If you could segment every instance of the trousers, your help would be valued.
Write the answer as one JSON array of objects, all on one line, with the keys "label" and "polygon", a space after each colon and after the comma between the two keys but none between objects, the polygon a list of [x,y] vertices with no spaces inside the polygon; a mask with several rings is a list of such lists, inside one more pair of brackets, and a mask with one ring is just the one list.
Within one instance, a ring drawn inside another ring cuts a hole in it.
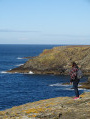
[{"label": "trousers", "polygon": [[78,88],[79,79],[77,79],[73,81],[73,86],[75,93],[76,97],[79,97],[79,93]]}]

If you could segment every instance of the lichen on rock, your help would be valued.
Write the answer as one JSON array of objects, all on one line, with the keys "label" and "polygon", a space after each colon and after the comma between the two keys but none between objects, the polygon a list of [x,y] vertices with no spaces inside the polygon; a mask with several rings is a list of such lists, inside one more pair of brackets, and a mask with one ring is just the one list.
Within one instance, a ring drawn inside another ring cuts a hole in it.
[{"label": "lichen on rock", "polygon": [[0,119],[61,119],[59,118],[64,119],[89,119],[90,117],[90,92],[86,92],[88,93],[84,93],[80,95],[80,99],[76,100],[73,99],[73,97],[61,97],[53,98],[45,100],[37,101],[38,102],[29,103],[22,105],[14,107],[10,109],[6,109],[5,111],[0,111]]}]

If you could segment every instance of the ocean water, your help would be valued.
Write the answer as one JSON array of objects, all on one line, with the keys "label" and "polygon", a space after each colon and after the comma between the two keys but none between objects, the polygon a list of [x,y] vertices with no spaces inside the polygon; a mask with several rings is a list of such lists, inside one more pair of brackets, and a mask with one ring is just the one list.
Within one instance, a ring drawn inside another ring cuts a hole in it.
[{"label": "ocean water", "polygon": [[[51,75],[41,75],[31,74],[27,74],[13,73],[15,74],[10,73],[6,73],[6,71],[21,65],[25,63],[27,60],[28,59],[23,59],[23,57],[33,56],[37,56],[45,49],[50,49],[57,45],[0,45],[0,110],[4,110],[11,107],[21,105],[30,102],[46,99],[63,96],[74,96],[74,91],[70,88],[73,86],[69,85],[62,85],[62,83],[70,82],[69,81],[69,76]],[[79,92],[82,93],[85,91],[89,91],[90,90],[83,89],[79,89]],[[87,80],[87,77],[83,77],[81,80],[81,82],[83,82]]]}]

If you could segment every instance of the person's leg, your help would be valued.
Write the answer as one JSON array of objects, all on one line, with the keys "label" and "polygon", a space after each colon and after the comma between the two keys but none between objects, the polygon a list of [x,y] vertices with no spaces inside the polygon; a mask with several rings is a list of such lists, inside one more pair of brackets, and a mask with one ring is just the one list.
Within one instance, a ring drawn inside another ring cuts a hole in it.
[{"label": "person's leg", "polygon": [[78,81],[74,81],[73,83],[73,87],[75,92],[76,97],[79,97],[78,84],[79,82]]}]

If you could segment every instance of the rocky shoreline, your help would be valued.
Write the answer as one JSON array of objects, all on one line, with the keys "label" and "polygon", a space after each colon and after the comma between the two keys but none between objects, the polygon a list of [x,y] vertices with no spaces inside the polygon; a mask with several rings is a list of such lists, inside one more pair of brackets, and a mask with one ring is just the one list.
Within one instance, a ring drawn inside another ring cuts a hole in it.
[{"label": "rocky shoreline", "polygon": [[68,73],[71,67],[71,62],[74,61],[77,63],[82,70],[84,75],[90,75],[90,46],[86,46],[87,45],[83,46],[66,46],[54,47],[54,48],[49,50],[47,49],[44,50],[39,56],[33,57],[29,57],[27,62],[24,65],[20,66],[6,72],[15,73],[15,72],[22,73],[29,73],[30,71],[34,73],[35,74],[46,74],[63,75],[68,75]]},{"label": "rocky shoreline", "polygon": [[31,103],[23,104],[25,105],[16,106],[10,109],[6,109],[5,111],[0,111],[0,119],[90,119],[90,92],[86,92],[88,93],[84,93],[80,95],[80,99],[76,100],[73,99],[73,97],[60,97],[44,100],[39,101]]}]

